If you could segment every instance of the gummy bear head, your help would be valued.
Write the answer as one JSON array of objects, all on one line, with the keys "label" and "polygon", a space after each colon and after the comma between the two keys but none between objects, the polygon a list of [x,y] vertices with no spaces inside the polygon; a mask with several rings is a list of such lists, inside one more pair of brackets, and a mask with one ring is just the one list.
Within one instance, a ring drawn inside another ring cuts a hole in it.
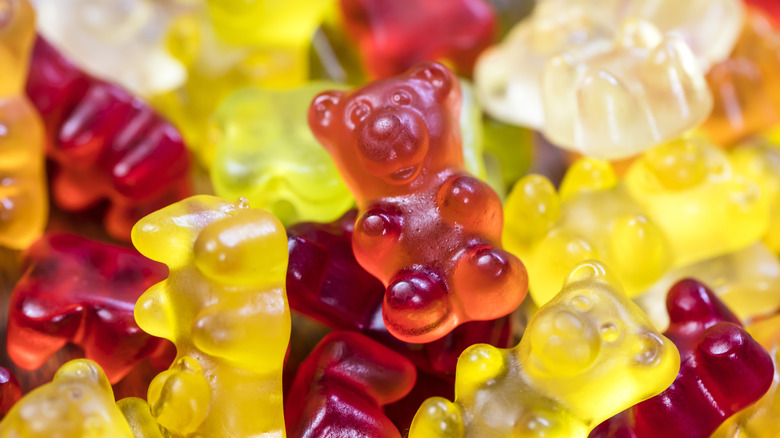
[{"label": "gummy bear head", "polygon": [[439,63],[423,63],[396,77],[374,82],[351,92],[330,91],[319,94],[313,101],[309,110],[309,124],[316,138],[331,154],[347,184],[361,204],[363,200],[374,198],[381,193],[403,193],[409,190],[408,185],[426,180],[426,175],[433,174],[448,166],[460,166],[463,162],[458,121],[460,109],[460,87],[453,73]]},{"label": "gummy bear head", "polygon": [[[586,261],[575,268],[559,293],[533,317],[521,342],[524,347],[519,351],[529,353],[528,373],[571,395],[570,404],[605,397],[615,402],[626,402],[639,395],[648,397],[664,389],[657,386],[659,381],[673,382],[679,368],[679,356],[674,345],[654,328],[644,314],[619,288],[617,282],[600,262]],[[592,409],[584,405],[576,408],[588,411]]]},{"label": "gummy bear head", "polygon": [[110,383],[100,367],[95,363],[86,359],[77,359],[64,364],[58,371],[51,382],[32,391],[16,404],[0,424],[0,436],[20,436],[34,438],[40,437],[67,436],[90,438],[106,437],[107,438],[132,436],[124,418],[114,402],[114,396]]}]

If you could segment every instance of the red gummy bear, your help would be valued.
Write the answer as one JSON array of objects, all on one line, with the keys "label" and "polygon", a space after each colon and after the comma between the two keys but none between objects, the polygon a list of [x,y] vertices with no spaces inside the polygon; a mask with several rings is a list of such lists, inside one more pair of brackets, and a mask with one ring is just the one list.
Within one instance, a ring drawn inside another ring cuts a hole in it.
[{"label": "red gummy bear", "polygon": [[357,212],[353,209],[338,220],[330,224],[300,223],[288,228],[288,245],[290,255],[287,276],[287,295],[291,308],[337,330],[357,331],[380,342],[406,357],[423,370],[449,380],[453,380],[458,357],[465,349],[476,343],[486,343],[501,348],[507,348],[511,342],[511,317],[503,317],[496,320],[470,322],[458,327],[441,339],[424,345],[409,344],[401,341],[389,334],[382,320],[382,305],[385,289],[381,282],[363,269],[354,257],[351,244],[352,235]]},{"label": "red gummy bear", "polygon": [[11,371],[4,367],[0,367],[0,417],[6,414],[22,396],[22,391],[19,383]]},{"label": "red gummy bear", "polygon": [[491,6],[483,0],[341,0],[340,5],[346,29],[357,42],[367,70],[374,78],[384,78],[399,74],[420,62],[444,59],[455,67],[461,75],[470,76],[478,55],[492,43],[497,35],[498,27],[496,15]]},{"label": "red gummy bear", "polygon": [[11,294],[7,330],[7,352],[15,364],[26,369],[36,369],[69,342],[84,350],[84,357],[95,361],[103,368],[111,383],[116,383],[146,357],[168,354],[173,345],[165,340],[153,337],[140,330],[134,319],[134,306],[139,296],[152,285],[166,278],[167,270],[165,266],[142,256],[134,250],[96,242],[75,235],[63,234],[46,234],[27,250],[24,262],[25,272]]},{"label": "red gummy bear", "polygon": [[681,367],[675,382],[662,393],[634,406],[603,423],[591,433],[590,437],[643,438],[659,437],[672,438],[686,438],[709,437],[725,419],[758,400],[769,388],[774,375],[774,367],[770,356],[743,328],[738,319],[708,288],[696,280],[684,279],[672,286],[667,297],[667,307],[671,322],[665,334],[677,347],[681,356]]},{"label": "red gummy bear", "polygon": [[745,3],[749,5],[755,6],[762,9],[771,15],[778,24],[780,24],[780,3],[776,0],[745,0]]},{"label": "red gummy bear", "polygon": [[415,368],[406,358],[360,334],[347,332],[332,332],[321,341],[302,364],[286,398],[285,413],[287,432],[290,437],[325,438],[371,437],[382,438],[401,438],[400,433],[385,415],[382,407],[402,398],[411,390],[416,378]]},{"label": "red gummy bear", "polygon": [[129,241],[131,228],[138,219],[164,206],[190,195],[188,173],[190,157],[178,130],[160,116],[148,105],[116,85],[91,77],[69,62],[44,40],[38,37],[33,51],[26,92],[43,117],[47,135],[47,157],[57,164],[52,185],[52,192],[55,203],[64,210],[75,211],[86,209],[102,199],[109,199],[110,206],[105,219],[106,229],[114,238]]},{"label": "red gummy bear", "polygon": [[396,337],[407,342],[425,343],[441,338],[458,325],[467,321],[496,319],[512,312],[521,302],[527,291],[527,274],[522,262],[500,247],[503,216],[501,201],[487,184],[467,174],[464,169],[459,124],[461,94],[458,81],[451,71],[436,63],[424,63],[397,77],[374,82],[351,92],[331,91],[319,94],[310,105],[309,123],[314,135],[330,153],[358,204],[361,216],[356,223],[352,240],[354,253],[359,263],[387,287],[382,312],[386,327]]}]

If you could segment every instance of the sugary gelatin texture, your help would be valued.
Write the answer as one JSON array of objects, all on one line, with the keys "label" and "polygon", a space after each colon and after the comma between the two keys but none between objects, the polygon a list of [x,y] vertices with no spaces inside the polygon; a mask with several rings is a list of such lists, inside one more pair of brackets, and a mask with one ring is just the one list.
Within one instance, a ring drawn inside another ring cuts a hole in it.
[{"label": "sugary gelatin texture", "polygon": [[6,415],[11,408],[22,396],[22,391],[19,383],[13,373],[5,367],[0,367],[0,415]]},{"label": "sugary gelatin texture", "polygon": [[115,238],[128,241],[133,224],[144,215],[187,196],[190,191],[188,176],[189,155],[176,128],[163,119],[142,101],[116,85],[88,76],[63,57],[42,38],[38,38],[33,51],[30,74],[27,81],[27,93],[43,117],[47,135],[47,157],[56,164],[53,177],[52,190],[55,203],[66,211],[83,210],[106,198],[111,203],[105,218],[106,230]]},{"label": "sugary gelatin texture", "polygon": [[[610,42],[611,38],[618,30],[619,24],[627,20],[641,20],[654,24],[662,34],[674,35],[687,43],[702,69],[706,72],[712,63],[719,62],[727,58],[740,33],[744,8],[739,0],[691,0],[683,3],[672,0],[540,0],[531,15],[515,26],[501,43],[486,50],[479,57],[475,71],[475,77],[480,98],[488,113],[504,121],[541,130],[545,121],[540,78],[548,61],[566,52],[600,53],[610,50],[614,51],[612,64],[619,55],[621,42]],[[675,51],[662,48],[656,52],[660,58]],[[559,112],[560,103],[551,103],[548,109]],[[663,63],[662,58],[655,61],[646,61],[650,70],[652,62]],[[672,65],[678,61],[666,60]]]},{"label": "sugary gelatin texture", "polygon": [[326,10],[333,5],[333,1],[311,0],[289,0],[281,2],[273,0],[236,1],[232,0],[208,0],[194,3],[196,7],[176,17],[168,28],[166,37],[168,49],[187,68],[187,81],[175,90],[154,96],[150,101],[181,129],[187,144],[204,167],[210,168],[215,152],[215,142],[209,121],[221,101],[234,91],[247,86],[280,87],[300,86],[307,80],[309,71],[308,54],[312,37]]},{"label": "sugary gelatin texture", "polygon": [[115,404],[112,388],[100,367],[95,363],[87,359],[78,359],[66,363],[57,372],[52,381],[26,394],[8,413],[0,423],[0,438],[40,438],[63,437],[98,438],[134,438],[122,413]]},{"label": "sugary gelatin texture", "polygon": [[569,168],[558,194],[546,178],[536,175],[525,176],[511,192],[506,203],[507,227],[504,240],[505,247],[523,259],[528,266],[531,292],[535,302],[540,305],[551,299],[571,268],[579,262],[592,258],[602,260],[610,267],[632,297],[642,294],[672,270],[744,249],[759,240],[767,228],[769,214],[766,201],[756,184],[735,173],[721,149],[699,139],[677,140],[648,151],[630,165],[623,181],[619,181],[612,167],[606,162],[583,158]]},{"label": "sugary gelatin texture", "polygon": [[328,438],[373,437],[380,438],[401,438],[401,434],[383,412],[383,406],[401,399],[409,393],[416,380],[416,369],[408,359],[363,335],[354,332],[336,331],[326,336],[309,355],[300,367],[286,399],[285,414],[288,434],[293,437]]},{"label": "sugary gelatin texture", "polygon": [[352,250],[352,237],[357,211],[352,210],[335,222],[327,224],[311,223],[300,223],[288,228],[288,245],[290,257],[286,284],[290,307],[335,329],[360,332],[385,345],[412,361],[421,370],[448,379],[454,377],[458,356],[467,348],[476,343],[485,343],[501,348],[507,348],[511,340],[512,324],[509,316],[489,321],[473,321],[457,327],[441,339],[423,345],[406,343],[397,339],[388,332],[382,319],[382,307],[385,291],[383,284],[363,269],[356,260]]},{"label": "sugary gelatin texture", "polygon": [[365,66],[370,75],[376,78],[384,78],[397,75],[423,61],[444,60],[463,75],[470,76],[478,54],[491,44],[497,36],[498,29],[495,12],[485,0],[401,0],[385,1],[363,0],[339,0],[345,27],[358,44]]},{"label": "sugary gelatin texture", "polygon": [[768,230],[763,239],[767,246],[776,254],[780,255],[780,135],[780,130],[772,136],[753,140],[742,144],[730,151],[729,159],[735,171],[758,185],[763,196],[769,201],[770,219]]},{"label": "sugary gelatin texture", "polygon": [[685,279],[675,284],[669,291],[666,303],[672,323],[664,335],[673,341],[681,354],[681,368],[675,381],[663,392],[630,408],[599,426],[590,436],[595,438],[618,437],[649,438],[657,437],[684,438],[705,438],[710,436],[725,419],[755,402],[765,393],[772,383],[774,368],[770,355],[744,330],[736,316],[704,284],[692,279]]},{"label": "sugary gelatin texture", "polygon": [[595,40],[586,45],[576,46],[549,60],[541,73],[541,86],[545,117],[544,133],[555,145],[593,157],[603,159],[618,159],[635,155],[659,143],[672,140],[704,121],[712,108],[712,95],[694,55],[682,40],[674,36],[664,36],[650,22],[627,20],[616,32],[612,41]]},{"label": "sugary gelatin texture", "polygon": [[409,438],[548,437],[585,437],[591,429],[606,419],[639,402],[660,393],[673,382],[681,363],[675,345],[655,330],[640,309],[625,296],[617,283],[599,262],[589,261],[576,267],[558,295],[533,316],[519,344],[513,349],[503,350],[485,345],[476,345],[465,351],[459,359],[455,388],[455,403],[438,397],[429,399],[420,407],[411,427]]},{"label": "sugary gelatin texture", "polygon": [[710,116],[702,126],[703,131],[717,143],[726,146],[731,145],[744,138],[763,131],[780,122],[780,81],[776,74],[780,66],[780,23],[775,23],[763,12],[756,8],[748,8],[741,35],[729,58],[713,67],[706,77],[714,96],[714,105]]},{"label": "sugary gelatin texture", "polygon": [[0,123],[4,128],[0,133],[0,246],[23,250],[42,234],[48,213],[48,203],[44,162],[44,144],[43,127],[39,115],[24,93],[24,83],[28,73],[28,65],[34,37],[34,13],[27,0],[1,0],[0,5],[3,16],[0,22],[0,65],[4,71],[0,83]]},{"label": "sugary gelatin texture", "polygon": [[664,303],[667,292],[674,283],[685,278],[695,278],[708,285],[737,317],[742,321],[750,321],[774,313],[780,306],[780,296],[777,292],[780,288],[780,259],[762,243],[758,242],[744,249],[672,270],[643,294],[635,298],[635,302],[643,309],[656,327],[663,329],[669,325],[669,317]]},{"label": "sugary gelatin texture", "polygon": [[338,88],[340,84],[328,82],[313,82],[299,88],[278,90],[255,87],[238,90],[222,101],[214,116],[219,129],[215,159],[211,168],[211,178],[216,194],[230,200],[244,195],[253,206],[268,210],[287,225],[302,221],[314,221],[327,222],[335,220],[353,205],[354,201],[327,152],[319,145],[309,130],[306,115],[309,104],[316,94],[325,90]]},{"label": "sugary gelatin texture", "polygon": [[774,377],[768,390],[756,403],[742,410],[726,420],[712,436],[716,438],[773,438],[780,435],[780,424],[777,420],[780,415],[780,394],[778,390],[780,382],[780,342],[780,316],[773,317],[754,323],[747,328],[750,335],[763,347],[770,353],[774,366]]},{"label": "sugary gelatin texture", "polygon": [[424,63],[397,77],[374,82],[350,92],[330,91],[317,96],[309,109],[309,124],[316,137],[331,154],[345,182],[356,199],[360,212],[352,239],[356,258],[363,268],[381,280],[387,288],[382,311],[389,332],[403,341],[421,343],[437,340],[462,323],[475,320],[491,320],[508,314],[520,304],[527,290],[527,276],[522,262],[499,247],[503,216],[500,199],[486,183],[465,173],[458,120],[460,112],[460,90],[454,74],[440,64]]},{"label": "sugary gelatin texture", "polygon": [[146,289],[165,278],[167,272],[164,266],[144,258],[133,250],[97,242],[71,234],[47,234],[36,242],[27,250],[24,260],[25,271],[13,290],[10,300],[6,337],[7,352],[14,363],[25,369],[37,369],[69,342],[83,349],[84,357],[98,363],[105,371],[110,381],[116,383],[144,358],[164,353],[170,345],[164,340],[150,336],[140,330],[134,319],[133,310],[136,301]]},{"label": "sugary gelatin texture", "polygon": [[50,41],[70,59],[92,75],[117,83],[137,95],[147,96],[176,88],[186,79],[186,71],[183,65],[165,49],[165,30],[172,18],[183,8],[170,1],[140,0],[32,0],[38,16],[38,28],[43,36]]},{"label": "sugary gelatin texture", "polygon": [[139,221],[133,229],[132,242],[143,255],[167,265],[170,271],[169,278],[153,286],[140,297],[135,308],[135,317],[141,329],[152,335],[168,339],[176,345],[178,355],[169,370],[162,372],[151,382],[147,398],[151,414],[170,436],[241,437],[260,436],[283,437],[282,367],[290,336],[291,322],[285,291],[285,276],[287,265],[287,240],[281,223],[270,213],[249,207],[243,198],[234,204],[213,196],[199,195],[180,201],[151,214]]}]

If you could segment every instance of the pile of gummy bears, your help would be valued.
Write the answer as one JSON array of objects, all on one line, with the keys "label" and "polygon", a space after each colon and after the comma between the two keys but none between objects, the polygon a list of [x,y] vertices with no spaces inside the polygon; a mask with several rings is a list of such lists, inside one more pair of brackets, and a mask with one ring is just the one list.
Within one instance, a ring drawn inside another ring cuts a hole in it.
[{"label": "pile of gummy bears", "polygon": [[302,0],[0,0],[0,292],[5,345],[0,356],[0,438],[330,438],[609,438],[780,437],[780,66],[780,0]]}]

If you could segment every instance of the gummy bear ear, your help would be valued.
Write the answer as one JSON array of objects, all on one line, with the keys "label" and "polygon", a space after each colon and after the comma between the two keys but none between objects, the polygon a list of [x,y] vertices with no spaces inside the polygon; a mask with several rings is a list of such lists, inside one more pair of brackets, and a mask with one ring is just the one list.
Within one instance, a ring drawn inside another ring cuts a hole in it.
[{"label": "gummy bear ear", "polygon": [[336,119],[335,108],[344,96],[344,92],[336,90],[330,90],[318,94],[313,100],[310,106],[308,116],[308,120],[310,128],[314,134],[319,139],[325,139],[329,137],[329,133],[332,129]]},{"label": "gummy bear ear", "polygon": [[425,62],[417,65],[408,71],[408,77],[421,80],[428,82],[433,88],[436,99],[440,101],[445,99],[449,94],[456,79],[454,75],[451,71],[441,64],[433,62]]}]

